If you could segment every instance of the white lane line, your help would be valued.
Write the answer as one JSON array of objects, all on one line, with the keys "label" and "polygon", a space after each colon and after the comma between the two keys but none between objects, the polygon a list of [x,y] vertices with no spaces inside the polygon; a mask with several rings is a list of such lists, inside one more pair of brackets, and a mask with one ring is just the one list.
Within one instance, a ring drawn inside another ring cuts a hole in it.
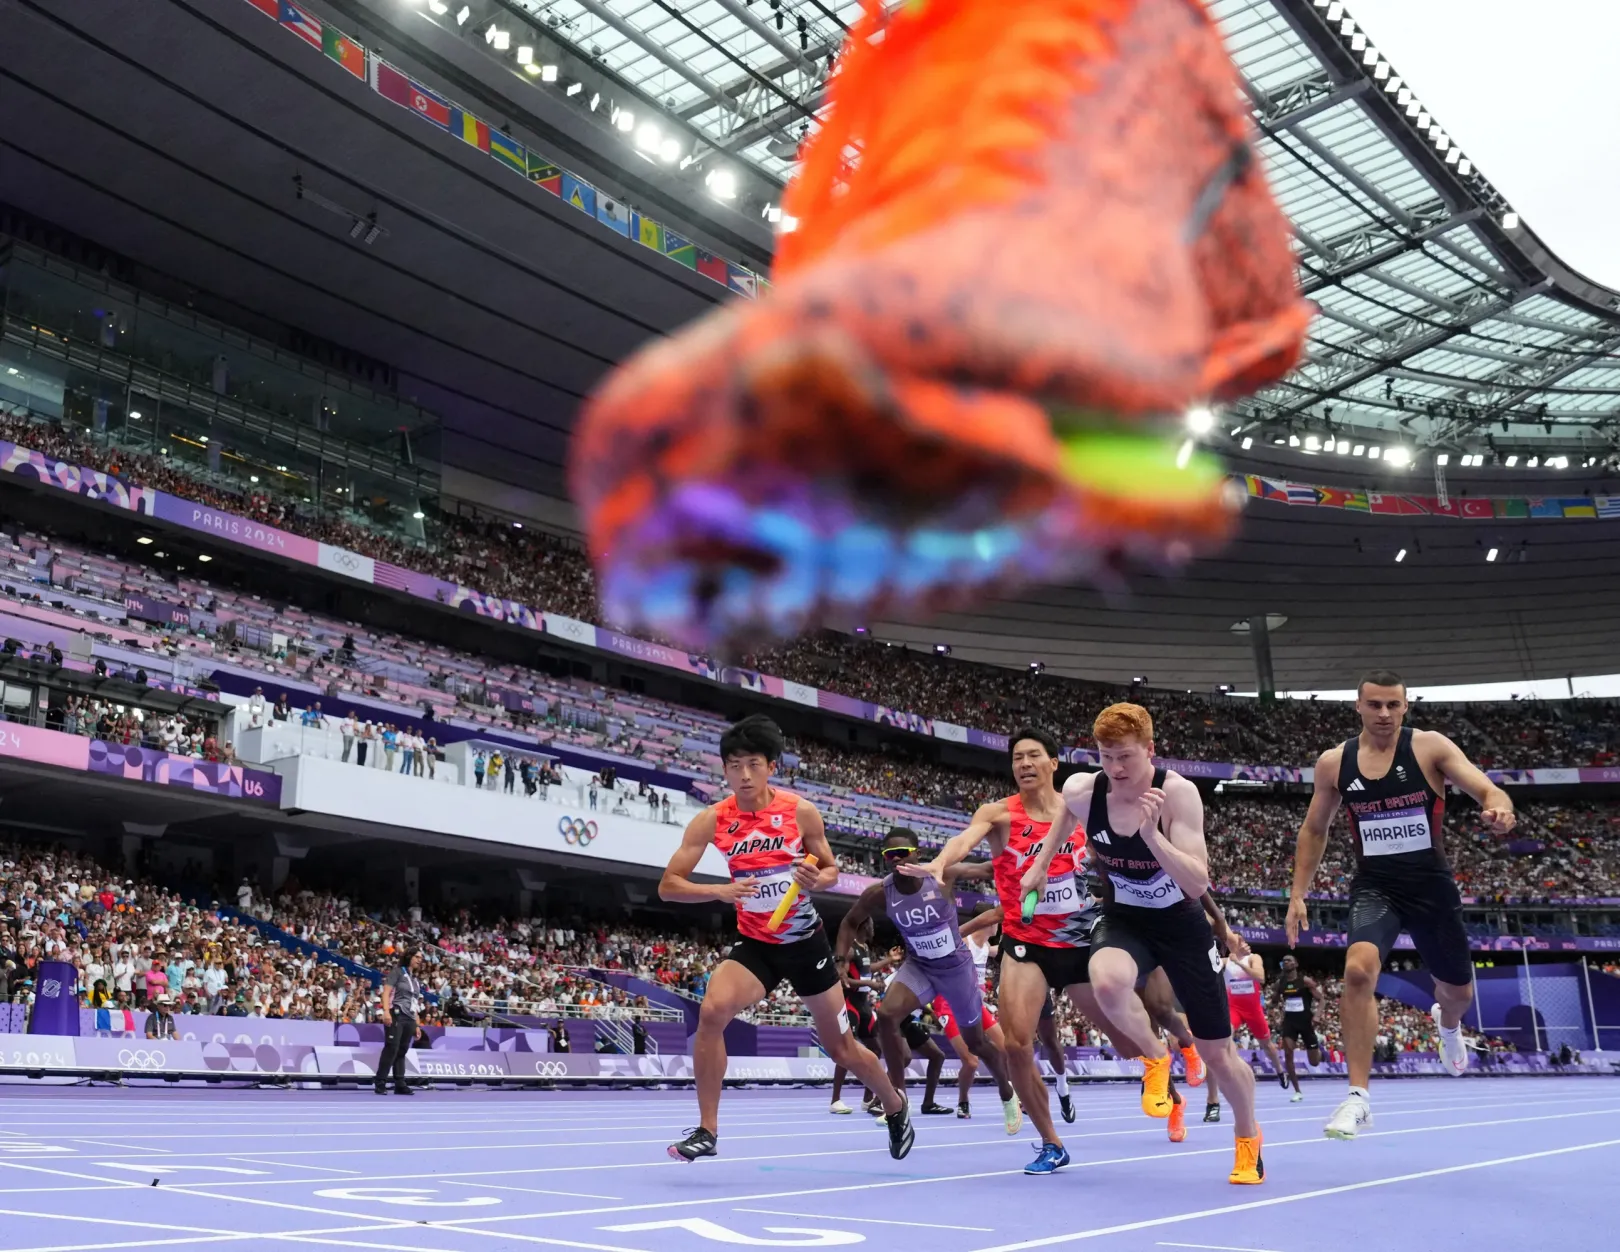
[{"label": "white lane line", "polygon": [[1023,1252],[1027,1250],[1258,1209],[1392,1185],[1605,1148],[1620,1146],[1620,1139],[1611,1139],[1415,1172],[1225,1206],[1004,1244],[975,1250],[979,1252]]},{"label": "white lane line", "polygon": [[[139,1144],[124,1143],[85,1138],[74,1136],[62,1137],[62,1142],[73,1144],[89,1144],[151,1155],[159,1155],[167,1153],[170,1149],[158,1148],[146,1148]],[[136,1138],[140,1136],[130,1136]]]},{"label": "white lane line", "polygon": [[[394,1229],[394,1225],[384,1226],[373,1224],[362,1226],[327,1227],[286,1233],[244,1232],[226,1232],[177,1238],[171,1235],[162,1238],[112,1242],[63,1244],[10,1249],[6,1252],[100,1252],[104,1250],[149,1247],[167,1247],[192,1244],[235,1242],[266,1241],[284,1238],[304,1238],[309,1236],[352,1233],[368,1233]],[[421,1252],[443,1252],[439,1249],[425,1250]],[[176,1227],[163,1226],[159,1229],[181,1229]],[[60,1214],[50,1214],[51,1219],[60,1218]],[[150,1229],[152,1223],[143,1223]]]},{"label": "white lane line", "polygon": [[361,1171],[301,1163],[292,1163],[264,1160],[242,1156],[230,1156],[225,1159],[251,1164],[257,1164],[299,1170],[309,1170],[348,1176],[358,1175]]},{"label": "white lane line", "polygon": [[[666,1145],[668,1136],[652,1138],[582,1140],[547,1143],[440,1143],[409,1146],[373,1146],[342,1149],[272,1149],[270,1155],[280,1158],[314,1155],[331,1156],[341,1151],[363,1151],[366,1156],[483,1151],[527,1151],[557,1148],[585,1148]],[[724,1135],[725,1143],[836,1137],[854,1138],[871,1137],[874,1128],[859,1123],[836,1130],[794,1130],[770,1134]],[[1088,1120],[1089,1124],[1128,1123],[1129,1129],[1087,1132],[1066,1136],[1068,1141],[1119,1136],[1155,1134],[1161,1129],[1133,1113]],[[1523,1108],[1527,1102],[1521,1099],[1461,1105],[1452,1104],[1411,1109],[1379,1109],[1380,1117],[1411,1116],[1432,1113],[1450,1114],[1496,1108]],[[997,1141],[982,1122],[978,1127],[952,1127],[948,1133],[976,1136],[944,1142],[919,1142],[918,1148],[931,1150],[981,1146]],[[587,1169],[616,1169],[675,1164],[667,1160],[548,1167],[552,1173]],[[748,1158],[752,1160],[770,1160],[808,1156],[844,1155],[869,1149],[782,1153]],[[1301,1116],[1262,1118],[1269,1126],[1318,1121],[1320,1112]],[[1537,1107],[1563,1103],[1586,1104],[1590,1096],[1534,1102]],[[175,1159],[215,1155],[208,1152],[173,1152]],[[261,1138],[239,1132],[230,1139]],[[30,1154],[7,1154],[6,1160],[16,1160]],[[292,1167],[297,1163],[283,1160],[283,1164]]]},{"label": "white lane line", "polygon": [[[860,1218],[841,1214],[836,1216],[829,1215],[822,1220],[867,1224],[877,1224],[893,1226],[992,1233],[995,1229],[967,1225],[904,1221],[888,1219]],[[741,1207],[736,1207],[732,1211],[758,1214],[798,1218],[807,1217],[802,1211],[791,1211]]]},{"label": "white lane line", "polygon": [[481,1189],[501,1190],[519,1193],[622,1201],[623,1197],[596,1193],[537,1188],[530,1188],[493,1184],[478,1180],[466,1180],[434,1175],[453,1185]]},{"label": "white lane line", "polygon": [[1278,1252],[1274,1249],[1262,1249],[1243,1247],[1232,1245],[1217,1245],[1164,1241],[1159,1241],[1155,1246],[1194,1249],[1205,1249],[1211,1252]]}]

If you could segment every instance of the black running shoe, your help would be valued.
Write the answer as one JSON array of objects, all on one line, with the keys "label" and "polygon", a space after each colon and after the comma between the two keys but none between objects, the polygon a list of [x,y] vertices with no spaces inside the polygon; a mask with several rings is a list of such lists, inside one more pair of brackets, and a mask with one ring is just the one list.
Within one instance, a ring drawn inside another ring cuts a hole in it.
[{"label": "black running shoe", "polygon": [[1059,1096],[1060,1109],[1061,1115],[1065,1123],[1074,1123],[1076,1119],[1076,1113],[1072,1099],[1068,1093]]},{"label": "black running shoe", "polygon": [[668,1146],[667,1152],[671,1158],[689,1163],[693,1162],[702,1157],[717,1157],[717,1139],[713,1133],[701,1127],[688,1130],[684,1139]]},{"label": "black running shoe", "polygon": [[961,1101],[957,1107],[956,1116],[960,1119],[971,1119],[970,1103],[966,1101]]},{"label": "black running shoe", "polygon": [[921,1109],[921,1113],[925,1115],[948,1115],[953,1111],[948,1107],[933,1101],[929,1101],[924,1104]]},{"label": "black running shoe", "polygon": [[904,1159],[909,1153],[914,1143],[915,1133],[911,1123],[908,1101],[899,1112],[887,1115],[886,1119],[889,1136],[889,1149],[892,1158],[897,1160]]},{"label": "black running shoe", "polygon": [[1204,1123],[1219,1123],[1221,1119],[1221,1106],[1217,1103],[1212,1104],[1207,1104],[1203,1118]]},{"label": "black running shoe", "polygon": [[1289,1085],[1289,1080],[1286,1071],[1280,1071],[1277,1075],[1279,1086],[1283,1089],[1288,1089]]}]

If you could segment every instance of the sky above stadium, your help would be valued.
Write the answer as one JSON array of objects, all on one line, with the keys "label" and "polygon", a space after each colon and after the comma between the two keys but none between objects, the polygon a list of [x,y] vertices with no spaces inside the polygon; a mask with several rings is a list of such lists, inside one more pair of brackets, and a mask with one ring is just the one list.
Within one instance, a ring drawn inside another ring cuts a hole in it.
[{"label": "sky above stadium", "polygon": [[1620,0],[1347,0],[1346,8],[1468,158],[1508,198],[1526,223],[1565,263],[1594,281],[1620,289]]}]

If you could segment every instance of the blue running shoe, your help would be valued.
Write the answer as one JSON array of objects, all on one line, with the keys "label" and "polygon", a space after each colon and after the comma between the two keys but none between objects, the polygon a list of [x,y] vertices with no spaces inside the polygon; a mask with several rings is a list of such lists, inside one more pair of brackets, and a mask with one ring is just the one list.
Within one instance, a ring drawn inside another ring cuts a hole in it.
[{"label": "blue running shoe", "polygon": [[1024,1167],[1024,1173],[1032,1175],[1042,1175],[1051,1174],[1070,1163],[1070,1157],[1065,1147],[1045,1142],[1034,1160]]}]

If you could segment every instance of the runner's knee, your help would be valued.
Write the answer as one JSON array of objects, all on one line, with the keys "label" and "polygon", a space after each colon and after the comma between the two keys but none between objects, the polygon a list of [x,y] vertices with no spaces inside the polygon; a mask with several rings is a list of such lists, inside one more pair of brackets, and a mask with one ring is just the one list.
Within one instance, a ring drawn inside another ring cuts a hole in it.
[{"label": "runner's knee", "polygon": [[1381,965],[1375,952],[1370,954],[1353,954],[1347,959],[1344,978],[1346,991],[1369,994],[1375,989],[1381,970]]}]

